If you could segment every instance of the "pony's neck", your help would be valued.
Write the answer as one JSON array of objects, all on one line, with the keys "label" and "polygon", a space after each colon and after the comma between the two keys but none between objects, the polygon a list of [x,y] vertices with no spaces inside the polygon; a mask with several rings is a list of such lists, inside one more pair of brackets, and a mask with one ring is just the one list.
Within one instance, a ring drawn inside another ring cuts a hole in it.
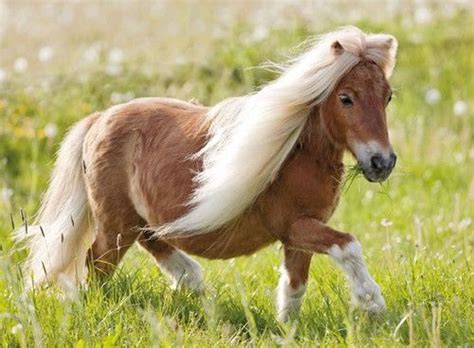
[{"label": "pony's neck", "polygon": [[307,124],[302,134],[300,141],[303,150],[309,155],[311,159],[319,164],[320,168],[332,172],[337,171],[341,171],[342,174],[344,148],[333,140],[326,129],[320,113],[319,107],[315,107],[308,119]]}]

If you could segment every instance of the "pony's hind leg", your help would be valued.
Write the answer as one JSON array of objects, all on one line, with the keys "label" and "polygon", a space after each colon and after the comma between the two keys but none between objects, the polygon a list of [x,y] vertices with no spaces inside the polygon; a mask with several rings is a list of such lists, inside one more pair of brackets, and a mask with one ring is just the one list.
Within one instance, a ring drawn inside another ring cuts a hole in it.
[{"label": "pony's hind leg", "polygon": [[94,181],[90,180],[88,183],[89,192],[88,193],[90,209],[94,218],[95,226],[95,240],[89,253],[89,263],[99,278],[105,278],[113,273],[116,267],[127,251],[133,244],[138,237],[140,233],[139,229],[145,225],[145,221],[139,216],[130,200],[127,196],[126,191],[121,190],[119,185],[115,187],[108,186],[104,176],[97,176]]},{"label": "pony's hind leg", "polygon": [[126,252],[135,241],[138,235],[132,228],[126,228],[122,226],[101,224],[101,225],[97,230],[96,238],[89,252],[89,261],[96,276],[100,279],[106,278],[112,274]]},{"label": "pony's hind leg", "polygon": [[123,207],[117,215],[113,209],[114,202],[110,201],[107,205],[105,201],[101,205],[91,204],[96,223],[96,237],[89,254],[89,261],[92,265],[96,275],[100,278],[104,278],[111,275],[127,251],[133,244],[140,234],[139,228],[144,225],[144,221],[127,203],[127,201],[122,201]]},{"label": "pony's hind leg", "polygon": [[140,245],[153,255],[154,258],[159,267],[171,280],[173,288],[177,288],[181,287],[190,289],[199,292],[203,290],[203,280],[202,269],[199,263],[194,260],[185,253],[179,250],[162,240],[159,240],[153,237],[152,233],[146,232],[140,235],[139,242]]}]

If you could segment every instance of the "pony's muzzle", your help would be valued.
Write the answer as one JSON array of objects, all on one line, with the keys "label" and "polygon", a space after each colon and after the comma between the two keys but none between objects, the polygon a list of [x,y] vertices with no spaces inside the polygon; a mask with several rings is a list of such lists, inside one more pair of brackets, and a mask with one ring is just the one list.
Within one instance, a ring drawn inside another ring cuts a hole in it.
[{"label": "pony's muzzle", "polygon": [[366,179],[371,182],[381,182],[386,180],[390,175],[396,163],[397,157],[394,152],[390,152],[389,156],[385,156],[381,153],[376,153],[371,155],[368,161],[359,164]]}]

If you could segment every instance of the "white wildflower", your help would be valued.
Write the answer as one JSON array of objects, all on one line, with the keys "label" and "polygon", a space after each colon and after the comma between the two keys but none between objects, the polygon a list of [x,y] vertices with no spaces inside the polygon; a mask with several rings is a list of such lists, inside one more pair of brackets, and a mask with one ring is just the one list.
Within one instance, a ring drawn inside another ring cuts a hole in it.
[{"label": "white wildflower", "polygon": [[425,94],[425,100],[428,104],[432,105],[437,103],[441,98],[441,94],[438,89],[434,88],[430,88],[432,89],[427,90]]},{"label": "white wildflower", "polygon": [[389,227],[393,225],[392,221],[389,220],[384,218],[384,219],[381,220],[380,224],[384,227]]},{"label": "white wildflower", "polygon": [[28,67],[28,62],[26,58],[22,57],[18,58],[17,58],[14,63],[14,70],[17,72],[22,73],[26,71]]},{"label": "white wildflower", "polygon": [[13,190],[7,187],[3,187],[1,191],[1,197],[3,202],[9,202],[14,193]]},{"label": "white wildflower", "polygon": [[123,68],[121,64],[123,60],[124,55],[122,50],[118,48],[114,48],[109,52],[108,57],[108,64],[106,67],[106,73],[111,76],[117,76],[121,74],[123,70]]},{"label": "white wildflower", "polygon": [[467,217],[460,221],[458,225],[459,230],[463,230],[469,227],[472,223],[472,219],[469,217]]},{"label": "white wildflower", "polygon": [[422,219],[418,216],[415,216],[414,218],[414,222],[417,227],[422,227],[423,223]]},{"label": "white wildflower", "polygon": [[39,61],[44,63],[47,62],[52,59],[54,55],[54,51],[52,47],[49,46],[45,46],[40,49],[38,53],[38,57]]},{"label": "white wildflower", "polygon": [[108,55],[108,59],[109,63],[114,64],[118,64],[122,62],[123,60],[124,55],[122,50],[118,48],[115,48],[111,50]]},{"label": "white wildflower", "polygon": [[262,41],[268,37],[269,33],[268,29],[266,26],[260,25],[254,31],[251,36],[251,41],[255,42]]},{"label": "white wildflower", "polygon": [[372,199],[374,196],[374,192],[371,190],[367,190],[365,194],[365,198],[368,200],[372,200]]},{"label": "white wildflower", "polygon": [[14,336],[15,335],[18,333],[23,331],[23,327],[22,324],[18,323],[18,324],[12,327],[11,332]]},{"label": "white wildflower", "polygon": [[430,10],[426,7],[420,7],[415,10],[415,22],[419,24],[424,24],[430,22],[432,18],[432,14]]},{"label": "white wildflower", "polygon": [[467,113],[468,109],[468,107],[467,103],[461,100],[459,100],[455,102],[453,106],[453,113],[457,116],[461,116]]},{"label": "white wildflower", "polygon": [[56,124],[52,123],[48,123],[45,127],[44,130],[46,137],[52,139],[50,138],[54,138],[57,135],[58,129]]},{"label": "white wildflower", "polygon": [[0,68],[0,83],[4,82],[7,78],[7,72],[3,69]]},{"label": "white wildflower", "polygon": [[89,63],[94,63],[98,61],[99,59],[100,50],[100,46],[98,44],[94,44],[86,49],[83,53],[83,59]]}]

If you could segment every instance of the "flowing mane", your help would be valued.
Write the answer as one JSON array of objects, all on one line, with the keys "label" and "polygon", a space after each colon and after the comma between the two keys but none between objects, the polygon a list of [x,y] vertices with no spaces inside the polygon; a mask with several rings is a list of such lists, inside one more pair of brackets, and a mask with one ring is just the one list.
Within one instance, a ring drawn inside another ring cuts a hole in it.
[{"label": "flowing mane", "polygon": [[289,66],[281,68],[281,76],[257,91],[246,96],[227,99],[211,108],[206,117],[210,123],[209,134],[209,141],[201,151],[195,155],[203,160],[203,170],[195,176],[197,187],[188,203],[191,208],[188,213],[174,221],[154,229],[158,236],[178,237],[201,234],[217,229],[243,213],[272,181],[275,177],[300,136],[312,108],[325,100],[336,86],[339,80],[363,59],[371,60],[381,67],[387,77],[391,75],[395,62],[397,42],[393,36],[386,34],[367,34],[355,27],[346,27],[337,31],[321,36],[310,49],[290,62]]}]

